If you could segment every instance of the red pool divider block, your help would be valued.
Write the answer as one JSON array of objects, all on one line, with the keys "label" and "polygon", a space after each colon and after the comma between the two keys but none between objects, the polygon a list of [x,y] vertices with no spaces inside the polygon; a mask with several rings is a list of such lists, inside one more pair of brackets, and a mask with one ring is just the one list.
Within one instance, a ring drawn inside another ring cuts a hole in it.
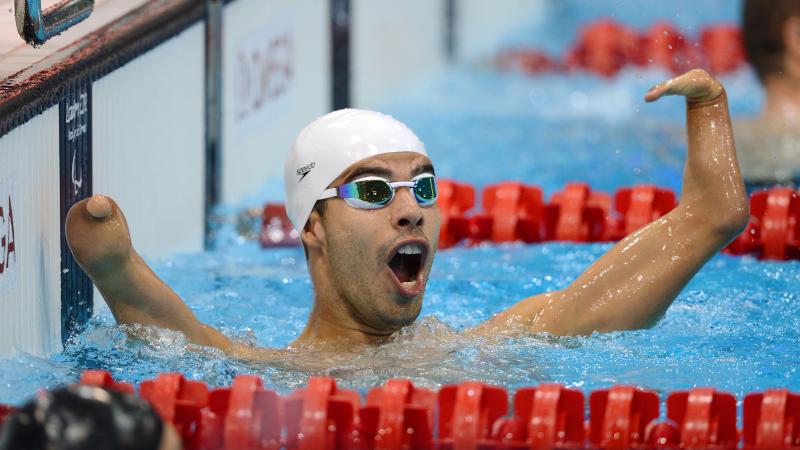
[{"label": "red pool divider block", "polygon": [[568,68],[573,69],[579,68],[596,73],[602,76],[609,77],[613,76],[629,63],[641,60],[639,44],[640,40],[639,36],[635,31],[616,21],[604,19],[591,23],[583,28],[577,41],[569,51],[566,57],[566,64]]},{"label": "red pool divider block", "polygon": [[647,449],[653,448],[647,441],[646,433],[648,425],[659,417],[659,409],[660,401],[658,395],[654,392],[644,390],[631,386],[615,386],[610,389],[594,391],[590,396],[590,441],[592,445],[607,450]]},{"label": "red pool divider block", "polygon": [[550,240],[580,242],[594,242],[606,240],[608,223],[610,200],[607,194],[600,192],[592,192],[587,183],[568,183],[563,191],[555,193],[552,197],[550,202],[544,206],[545,240]]},{"label": "red pool divider block", "polygon": [[200,410],[201,416],[206,422],[200,422],[200,435],[195,437],[197,449],[213,449],[232,450],[241,449],[264,450],[278,450],[281,446],[281,399],[274,391],[264,389],[261,377],[250,375],[238,375],[229,388],[216,389],[209,394],[209,408]]},{"label": "red pool divider block", "polygon": [[337,449],[346,450],[359,450],[369,448],[369,438],[364,435],[357,413],[359,408],[360,399],[357,392],[337,389],[334,379],[327,377],[311,377],[306,388],[298,390],[283,399],[284,421],[286,425],[286,449],[313,450]]},{"label": "red pool divider block", "polygon": [[751,197],[751,215],[758,224],[758,240],[762,258],[780,260],[800,258],[800,204],[800,198],[795,190],[788,188],[779,187],[754,193]]},{"label": "red pool divider block", "polygon": [[648,64],[656,65],[677,74],[684,72],[698,64],[700,57],[699,51],[673,24],[666,22],[656,22],[651,25],[645,33],[642,40],[643,52]]},{"label": "red pool divider block", "polygon": [[786,389],[775,389],[760,393],[750,393],[744,398],[743,415],[743,424],[744,450],[781,450],[800,449],[800,395],[791,393]]},{"label": "red pool divider block", "polygon": [[746,58],[742,34],[738,26],[734,24],[722,24],[706,27],[702,30],[699,41],[702,50],[704,55],[705,64],[712,73],[719,75],[734,71],[745,64]]},{"label": "red pool divider block", "polygon": [[538,187],[510,181],[488,186],[482,192],[482,200],[483,212],[471,217],[471,238],[474,243],[489,240],[496,242],[505,242],[522,241],[527,243],[540,242],[542,238],[543,201],[542,190]]},{"label": "red pool divider block", "polygon": [[140,396],[151,403],[164,421],[175,423],[177,406],[182,405],[202,408],[209,404],[209,392],[207,387],[204,383],[185,379],[181,373],[161,373],[153,380],[145,380],[140,383]]},{"label": "red pool divider block", "polygon": [[469,237],[470,233],[470,221],[465,215],[475,204],[475,188],[467,184],[444,179],[439,179],[437,183],[438,203],[441,216],[441,222],[439,242],[439,248],[448,248]]},{"label": "red pool divider block", "polygon": [[443,386],[438,393],[439,416],[437,450],[471,450],[497,448],[500,442],[493,438],[492,430],[496,421],[508,413],[508,396],[505,389],[478,382],[471,381],[453,385]]},{"label": "red pool divider block", "polygon": [[12,414],[17,411],[17,409],[9,405],[0,404],[0,427],[1,427],[6,418]]},{"label": "red pool divider block", "polygon": [[222,432],[223,425],[222,421],[221,408],[213,409],[209,408],[213,395],[219,397],[219,393],[214,392],[210,393],[207,387],[203,382],[188,380],[178,373],[161,373],[153,380],[147,380],[140,383],[139,393],[142,398],[150,402],[164,421],[173,424],[184,443],[184,448],[194,450],[207,450],[225,448],[230,447],[221,447],[223,437]]},{"label": "red pool divider block", "polygon": [[667,414],[668,418],[678,424],[680,432],[680,448],[685,449],[727,450],[733,450],[737,448],[738,440],[738,431],[736,427],[736,399],[732,394],[719,392],[712,388],[695,388],[688,391],[673,392],[667,399]]},{"label": "red pool divider block", "polygon": [[675,193],[668,189],[659,188],[653,185],[647,185],[643,184],[621,189],[616,192],[614,198],[615,209],[619,212],[621,217],[617,225],[617,229],[612,232],[611,240],[618,240],[670,212],[677,204]]},{"label": "red pool divider block", "polygon": [[580,391],[569,389],[557,384],[543,384],[537,387],[519,389],[514,398],[514,417],[500,420],[495,424],[494,430],[495,438],[502,443],[500,448],[509,449],[583,449],[585,440],[584,419],[584,396]]},{"label": "red pool divider block", "polygon": [[292,224],[286,212],[284,204],[278,203],[268,203],[263,207],[261,221],[261,226],[259,236],[259,241],[262,247],[281,247],[296,246],[300,245],[300,239],[298,231],[294,229]]},{"label": "red pool divider block", "polygon": [[751,215],[750,219],[744,231],[727,246],[723,250],[723,252],[734,255],[741,255],[755,253],[760,249],[760,244],[759,229],[760,231],[759,219]]},{"label": "red pool divider block", "polygon": [[135,394],[135,387],[131,384],[128,383],[115,381],[112,376],[108,371],[100,370],[85,370],[82,374],[79,383],[82,384],[95,386],[131,394]]},{"label": "red pool divider block", "polygon": [[668,420],[661,422],[652,422],[646,429],[645,438],[648,446],[641,447],[645,449],[662,450],[680,450],[680,432],[679,427],[674,421]]},{"label": "red pool divider block", "polygon": [[377,450],[398,450],[405,449],[434,450],[433,436],[435,411],[437,400],[437,393],[426,389],[415,388],[409,380],[389,379],[384,386],[370,390],[367,396],[366,406],[362,408],[359,415],[363,428],[365,438],[369,440],[369,448]]}]

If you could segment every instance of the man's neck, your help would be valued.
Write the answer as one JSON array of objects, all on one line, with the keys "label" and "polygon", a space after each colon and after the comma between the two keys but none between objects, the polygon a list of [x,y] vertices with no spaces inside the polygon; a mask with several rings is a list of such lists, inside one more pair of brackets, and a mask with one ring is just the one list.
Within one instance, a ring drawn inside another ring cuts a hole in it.
[{"label": "man's neck", "polygon": [[299,337],[289,347],[311,347],[317,349],[343,350],[348,351],[364,346],[375,345],[387,340],[390,335],[380,333],[376,330],[370,329],[357,321],[347,311],[327,307],[332,303],[316,297],[312,310],[305,328]]},{"label": "man's neck", "polygon": [[782,127],[797,126],[800,122],[800,77],[787,74],[786,75],[774,76],[769,77],[765,82],[766,99],[761,118],[767,122],[777,127]]}]

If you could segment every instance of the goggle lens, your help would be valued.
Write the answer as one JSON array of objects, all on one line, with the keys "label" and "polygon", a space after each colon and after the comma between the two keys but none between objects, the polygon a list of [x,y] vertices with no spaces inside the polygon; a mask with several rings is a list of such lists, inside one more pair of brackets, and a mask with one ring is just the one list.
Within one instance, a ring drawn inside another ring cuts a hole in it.
[{"label": "goggle lens", "polygon": [[391,200],[393,196],[393,189],[386,181],[374,179],[367,180],[359,181],[354,182],[356,189],[356,193],[355,197],[365,202],[383,206],[388,204]]},{"label": "goggle lens", "polygon": [[437,198],[437,190],[436,188],[435,177],[428,175],[415,179],[414,192],[414,194],[419,204],[423,206],[427,206],[433,204]]}]

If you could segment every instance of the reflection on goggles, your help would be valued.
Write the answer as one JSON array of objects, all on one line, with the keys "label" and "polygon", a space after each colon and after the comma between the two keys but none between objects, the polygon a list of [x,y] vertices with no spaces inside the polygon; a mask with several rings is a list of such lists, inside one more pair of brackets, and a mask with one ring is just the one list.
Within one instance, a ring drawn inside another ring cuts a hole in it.
[{"label": "reflection on goggles", "polygon": [[435,177],[431,174],[426,173],[414,177],[411,181],[399,182],[390,182],[384,178],[373,176],[361,178],[335,188],[326,189],[319,198],[320,200],[335,197],[343,198],[350,206],[362,209],[376,209],[388,205],[394,197],[396,189],[402,187],[410,187],[419,206],[427,207],[435,203],[437,196]]}]

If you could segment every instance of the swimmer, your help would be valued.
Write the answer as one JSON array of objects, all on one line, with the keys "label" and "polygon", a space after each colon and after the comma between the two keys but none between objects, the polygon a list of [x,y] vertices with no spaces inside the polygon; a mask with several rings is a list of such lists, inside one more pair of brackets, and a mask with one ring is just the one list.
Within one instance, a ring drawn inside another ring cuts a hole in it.
[{"label": "swimmer", "polygon": [[[193,343],[218,348],[239,359],[277,361],[290,352],[295,358],[299,352],[339,354],[388,341],[398,330],[413,323],[419,314],[439,236],[440,214],[436,201],[434,167],[421,141],[403,123],[381,113],[351,109],[332,112],[308,124],[299,134],[285,164],[286,211],[301,235],[314,292],[313,306],[305,329],[287,349],[256,348],[230,339],[217,330],[200,322],[174,291],[153,272],[133,248],[124,215],[113,199],[98,195],[74,204],[66,220],[68,243],[77,261],[99,289],[118,323],[152,325],[180,331]],[[688,154],[680,203],[673,211],[621,240],[565,289],[524,299],[484,323],[462,333],[483,336],[516,336],[529,334],[580,335],[653,326],[700,267],[742,231],[749,218],[749,204],[738,168],[724,87],[704,71],[696,69],[652,88],[644,97],[649,103],[669,94],[687,98]]]},{"label": "swimmer", "polygon": [[748,59],[763,85],[765,92],[765,102],[760,115],[754,118],[738,120],[735,127],[742,172],[749,189],[777,184],[797,186],[800,181],[800,3],[796,0],[747,0],[744,4],[742,19],[743,36]]},{"label": "swimmer", "polygon": [[85,385],[74,385],[51,391],[43,391],[18,411],[9,416],[0,430],[0,450],[24,449],[33,450],[181,450],[181,441],[175,429],[169,424],[165,424],[147,402],[133,395]]}]

